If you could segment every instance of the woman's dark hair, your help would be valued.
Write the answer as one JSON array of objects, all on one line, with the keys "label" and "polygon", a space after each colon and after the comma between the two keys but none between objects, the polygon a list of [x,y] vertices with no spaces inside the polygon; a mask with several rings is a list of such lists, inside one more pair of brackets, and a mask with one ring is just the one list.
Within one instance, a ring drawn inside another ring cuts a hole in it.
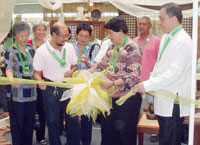
[{"label": "woman's dark hair", "polygon": [[118,16],[116,17],[115,17],[109,20],[107,23],[104,27],[107,29],[113,30],[115,32],[119,32],[121,29],[123,33],[127,34],[128,33],[128,29],[125,19],[121,18],[123,17]]},{"label": "woman's dark hair", "polygon": [[79,25],[76,30],[76,34],[78,35],[81,30],[88,31],[91,37],[92,31],[92,30],[89,24],[83,23]]}]

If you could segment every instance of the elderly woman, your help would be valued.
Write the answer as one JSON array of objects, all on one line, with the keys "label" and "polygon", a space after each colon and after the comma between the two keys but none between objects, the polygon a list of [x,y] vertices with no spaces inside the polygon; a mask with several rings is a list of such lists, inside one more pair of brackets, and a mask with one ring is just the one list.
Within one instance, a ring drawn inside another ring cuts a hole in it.
[{"label": "elderly woman", "polygon": [[112,105],[111,114],[105,117],[101,117],[101,130],[102,138],[101,145],[136,145],[137,131],[137,126],[141,104],[142,99],[139,93],[129,98],[122,106],[117,106],[116,102],[119,98],[129,92],[131,87],[139,83],[141,72],[141,59],[142,59],[140,51],[137,46],[127,35],[128,31],[126,23],[124,19],[120,17],[114,17],[104,26],[107,30],[108,37],[109,37],[113,44],[107,51],[101,62],[97,63],[96,68],[90,69],[90,72],[101,71],[110,66],[110,72],[108,72],[107,77],[110,80],[105,83],[102,83],[101,86],[104,90],[112,87],[116,87],[120,91],[112,96]]},{"label": "elderly woman", "polygon": [[[17,83],[12,85],[9,91],[8,97],[9,97],[8,105],[10,116],[11,131],[12,141],[12,145],[32,145],[33,127],[35,121],[36,105],[36,89],[35,85],[22,85]],[[33,73],[33,69],[32,62],[33,64],[34,51],[31,45],[27,44],[28,38],[30,33],[30,29],[29,25],[25,22],[17,22],[13,27],[13,33],[15,40],[16,43],[10,48],[8,50],[5,55],[6,71],[6,76],[12,80],[14,78],[32,79]]]},{"label": "elderly woman", "polygon": [[[44,111],[43,101],[42,96],[42,90],[37,86],[37,113],[39,117],[39,121],[41,126],[39,126],[41,127],[36,129],[36,140],[42,145],[46,145],[48,143],[46,139],[45,138],[45,123],[46,119]],[[31,44],[35,50],[41,46],[45,41],[44,40],[46,36],[47,29],[47,25],[46,22],[42,21],[38,21],[33,24],[33,26],[32,31],[34,35],[34,37],[33,39],[28,41],[27,43]],[[42,74],[41,75],[42,77]]]},{"label": "elderly woman", "polygon": [[45,41],[44,40],[46,36],[47,30],[47,26],[46,22],[42,21],[38,21],[34,23],[33,26],[32,30],[34,37],[33,39],[28,41],[28,43],[32,45],[34,49],[35,50],[41,46]]}]

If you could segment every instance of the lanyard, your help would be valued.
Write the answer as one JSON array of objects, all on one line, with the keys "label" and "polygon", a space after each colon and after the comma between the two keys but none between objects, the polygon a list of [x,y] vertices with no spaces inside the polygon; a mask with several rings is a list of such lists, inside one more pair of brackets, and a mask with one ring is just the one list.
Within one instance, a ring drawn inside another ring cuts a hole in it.
[{"label": "lanyard", "polygon": [[60,67],[65,67],[67,63],[66,60],[66,51],[65,47],[64,50],[63,54],[62,59],[59,58],[54,51],[51,51],[47,45],[46,43],[46,46],[51,55],[54,57],[57,62],[60,62],[58,63],[62,66]]},{"label": "lanyard", "polygon": [[[175,29],[168,38],[166,42],[165,42],[160,54],[159,55],[157,62],[159,62],[163,54],[166,49],[166,48],[171,40],[178,32],[183,29],[183,26],[181,25]],[[170,37],[171,35],[172,37],[172,38]]]},{"label": "lanyard", "polygon": [[25,45],[26,56],[27,60],[26,58],[26,63],[25,65],[25,60],[23,60],[22,54],[19,47],[17,43],[16,42],[17,52],[18,50],[20,60],[22,64],[23,72],[24,74],[28,75],[30,72],[29,56],[29,53],[27,49],[27,45]]},{"label": "lanyard", "polygon": [[[82,53],[78,59],[77,64],[79,66],[81,62],[80,59],[80,58],[88,52],[88,48],[90,47],[91,43],[89,41],[86,47],[85,47]],[[78,44],[77,43],[77,45],[78,45]]]},{"label": "lanyard", "polygon": [[[121,54],[122,50],[121,48],[118,53],[116,52],[118,47],[118,45],[115,45],[114,49],[114,53],[113,53],[110,65],[111,72],[114,73],[115,73],[116,65],[119,58]],[[124,48],[129,39],[129,38],[127,35],[123,43],[122,48]]]},{"label": "lanyard", "polygon": [[[35,41],[35,37],[32,41],[34,50],[38,49],[37,48]],[[44,44],[44,39],[43,42]]]},{"label": "lanyard", "polygon": [[95,36],[94,43],[94,44],[98,44],[97,38]]},{"label": "lanyard", "polygon": [[[152,36],[152,32],[150,32],[150,33],[144,44],[143,44],[141,49],[143,52],[144,47],[145,48]],[[138,47],[140,47],[140,40],[138,38]]]}]

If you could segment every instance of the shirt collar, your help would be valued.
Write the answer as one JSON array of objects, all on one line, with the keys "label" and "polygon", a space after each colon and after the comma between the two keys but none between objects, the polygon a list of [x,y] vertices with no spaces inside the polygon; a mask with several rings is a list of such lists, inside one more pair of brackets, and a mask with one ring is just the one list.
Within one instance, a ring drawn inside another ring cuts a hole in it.
[{"label": "shirt collar", "polygon": [[48,39],[46,42],[47,47],[52,51],[57,52],[61,52],[61,54],[64,50],[64,48],[65,44],[62,48],[61,51],[58,50],[52,47],[51,43],[50,45],[50,40],[52,39]]}]

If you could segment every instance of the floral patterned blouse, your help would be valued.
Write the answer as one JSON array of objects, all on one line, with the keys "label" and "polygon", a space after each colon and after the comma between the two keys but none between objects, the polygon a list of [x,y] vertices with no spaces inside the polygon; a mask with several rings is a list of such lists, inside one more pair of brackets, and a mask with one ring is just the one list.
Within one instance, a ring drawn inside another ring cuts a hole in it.
[{"label": "floral patterned blouse", "polygon": [[[112,81],[114,81],[121,78],[125,83],[125,85],[123,86],[118,86],[115,88],[117,88],[121,91],[111,96],[114,98],[123,96],[129,92],[130,88],[139,83],[141,75],[142,65],[141,66],[142,59],[142,55],[140,50],[135,42],[131,42],[123,48],[122,52],[118,60],[115,71],[115,74],[112,74],[110,71],[107,75],[108,79]],[[112,45],[107,51],[105,56],[103,57],[102,61],[98,63],[96,67],[97,71],[101,71],[105,69],[110,66],[110,61],[111,63],[112,56],[114,53],[114,45]]]}]

